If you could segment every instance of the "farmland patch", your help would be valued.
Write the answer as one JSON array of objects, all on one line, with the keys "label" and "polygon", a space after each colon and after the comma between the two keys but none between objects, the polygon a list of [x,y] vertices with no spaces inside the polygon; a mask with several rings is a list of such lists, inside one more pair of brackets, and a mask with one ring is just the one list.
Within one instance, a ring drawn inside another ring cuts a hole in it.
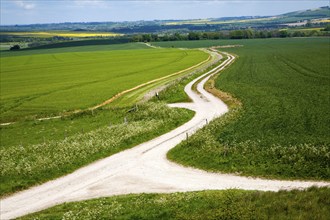
[{"label": "farmland patch", "polygon": [[184,51],[172,49],[154,50],[147,50],[123,51],[102,51],[71,53],[45,54],[8,57],[1,57],[1,122],[7,122],[51,116],[61,114],[79,109],[84,109],[101,103],[122,91],[152,80],[171,74],[180,70],[185,69],[207,59],[208,55],[200,51],[194,50]]},{"label": "farmland patch", "polygon": [[238,55],[237,61],[217,78],[215,85],[218,89],[229,93],[242,102],[242,108],[233,110],[224,117],[216,120],[183,143],[169,152],[169,158],[183,164],[209,170],[275,178],[300,179],[330,179],[330,142],[329,135],[330,131],[329,98],[329,45],[328,39],[293,39],[287,40],[273,39],[267,40],[237,41],[245,47],[222,49]]}]

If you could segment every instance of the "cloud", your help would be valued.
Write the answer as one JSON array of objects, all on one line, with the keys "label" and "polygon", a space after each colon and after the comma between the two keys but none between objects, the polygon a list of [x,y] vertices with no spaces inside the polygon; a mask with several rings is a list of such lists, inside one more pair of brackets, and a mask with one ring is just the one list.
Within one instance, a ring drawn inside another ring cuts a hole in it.
[{"label": "cloud", "polygon": [[85,6],[106,6],[106,1],[102,0],[74,0],[74,2],[76,5],[84,7]]},{"label": "cloud", "polygon": [[31,1],[19,0],[12,0],[17,6],[26,10],[30,10],[34,9],[36,5],[32,2]]}]

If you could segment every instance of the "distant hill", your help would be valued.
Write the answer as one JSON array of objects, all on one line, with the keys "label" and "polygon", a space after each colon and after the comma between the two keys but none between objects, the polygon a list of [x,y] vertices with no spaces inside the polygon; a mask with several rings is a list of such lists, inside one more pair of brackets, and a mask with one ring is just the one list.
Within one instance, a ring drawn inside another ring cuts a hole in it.
[{"label": "distant hill", "polygon": [[184,20],[172,22],[167,22],[167,25],[184,25],[188,24],[195,25],[202,25],[200,24],[209,25],[221,25],[225,26],[227,24],[234,25],[238,25],[242,26],[241,23],[245,23],[245,26],[256,25],[264,25],[266,26],[272,24],[295,23],[304,20],[310,20],[326,18],[330,18],[330,10],[329,6],[319,8],[306,10],[292,12],[279,15],[269,16],[250,16],[230,17],[214,18],[204,19]]},{"label": "distant hill", "polygon": [[323,7],[314,9],[305,10],[301,11],[297,11],[284,14],[281,16],[290,17],[300,17],[315,18],[323,18],[330,17],[330,7],[328,6]]},{"label": "distant hill", "polygon": [[163,20],[145,21],[123,22],[97,22],[75,23],[43,24],[19,25],[14,25],[0,26],[0,31],[41,31],[58,30],[81,31],[87,31],[112,32],[125,34],[144,33],[159,33],[178,32],[183,33],[193,31],[210,31],[229,30],[249,28],[260,29],[269,29],[282,27],[287,24],[300,22],[308,20],[312,21],[316,19],[320,20],[321,19],[330,18],[330,10],[329,6],[319,8],[292,12],[280,15],[268,16],[250,16],[228,17],[186,20]]}]

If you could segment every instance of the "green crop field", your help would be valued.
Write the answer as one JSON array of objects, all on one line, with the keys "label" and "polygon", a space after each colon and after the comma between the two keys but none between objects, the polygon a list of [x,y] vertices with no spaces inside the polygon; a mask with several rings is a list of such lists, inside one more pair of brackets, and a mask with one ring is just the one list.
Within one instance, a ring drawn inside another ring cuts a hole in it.
[{"label": "green crop field", "polygon": [[[104,51],[121,50],[144,49],[151,49],[151,48],[141,43],[119,43],[109,42],[109,40],[85,40],[83,41],[77,41],[65,42],[40,46],[36,48],[29,48],[23,49],[16,51],[1,51],[1,57],[21,56],[26,55],[48,54],[52,54],[72,52],[83,52]],[[11,46],[18,43],[11,43]]]},{"label": "green crop field", "polygon": [[193,42],[178,42],[156,43],[161,46],[174,44],[178,47],[197,47],[214,45],[239,44],[244,47],[222,49],[238,55],[236,62],[221,74],[216,80],[216,87],[223,91],[228,92],[243,103],[241,108],[236,108],[224,117],[216,120],[208,126],[172,150],[168,155],[170,159],[183,164],[209,170],[236,173],[247,175],[295,179],[330,179],[330,117],[329,110],[330,102],[329,97],[330,91],[329,52],[330,46],[328,38],[316,38],[312,39],[277,39],[255,40],[221,41],[197,41],[195,46]]},{"label": "green crop field", "polygon": [[[184,123],[193,116],[193,112],[182,109],[169,109],[163,102],[177,102],[189,100],[182,90],[185,84],[201,73],[184,77],[160,93],[161,101],[154,99],[131,112],[133,99],[140,96],[133,93],[119,99],[112,105],[108,105],[94,111],[87,111],[59,119],[42,121],[26,120],[46,116],[56,115],[76,109],[84,109],[100,103],[121,91],[186,68],[205,60],[209,55],[197,50],[151,49],[142,44],[128,44],[88,46],[11,52],[1,52],[1,122],[20,121],[15,124],[0,127],[1,135],[0,195],[6,195],[66,174],[98,159],[106,157],[156,137]],[[275,178],[330,179],[330,148],[329,85],[329,42],[327,38],[303,39],[223,40],[216,41],[160,42],[155,44],[164,47],[178,47],[195,48],[222,45],[243,45],[243,47],[221,49],[237,55],[238,59],[215,80],[217,88],[229,93],[242,102],[242,106],[234,106],[228,114],[214,121],[168,153],[170,159],[183,164],[209,170]],[[145,218],[149,217],[169,219],[175,218],[188,219],[195,217],[215,219],[228,217],[232,218],[249,218],[253,217],[273,219],[282,218],[291,219],[296,217],[322,219],[329,214],[329,188],[312,188],[307,190],[275,193],[236,190],[195,192],[190,193],[130,195],[65,204],[25,217],[27,219],[99,218],[110,217]],[[148,87],[136,92],[146,91]]]},{"label": "green crop field", "polygon": [[[138,109],[129,112],[143,92],[153,88],[151,84],[136,91],[126,95],[114,104],[109,105],[93,111],[85,111],[58,119],[40,121],[32,119],[44,116],[57,115],[75,109],[85,109],[101,103],[119,92],[154,79],[162,77],[192,66],[208,58],[208,54],[197,50],[157,49],[151,49],[143,44],[125,44],[88,46],[35,50],[26,50],[15,52],[2,52],[0,60],[1,64],[1,122],[17,121],[17,123],[1,127],[1,148],[0,153],[1,161],[0,176],[1,182],[0,195],[8,194],[68,173],[95,160],[108,156],[156,137],[176,127],[190,119],[194,115],[191,111],[180,109],[170,109],[162,104],[138,104]],[[159,85],[184,74],[183,73],[153,84]],[[123,134],[121,139],[116,138],[119,134]]]},{"label": "green crop field", "polygon": [[236,190],[214,191],[210,191],[164,194],[148,194],[117,196],[108,198],[95,199],[86,201],[62,204],[37,213],[20,218],[25,220],[30,219],[190,219],[277,219],[305,219],[326,220],[330,214],[330,188],[311,188],[303,191],[293,190],[295,191],[263,192]]},{"label": "green crop field", "polygon": [[85,109],[101,103],[118,93],[154,79],[168,75],[191,66],[207,59],[207,54],[197,50],[189,50],[185,51],[173,49],[164,49],[152,50],[148,49],[146,50],[134,50],[134,54],[129,50],[78,52],[55,53],[39,54],[37,50],[30,51],[31,55],[9,56],[1,56],[0,60],[1,68],[1,122],[5,122],[16,121],[21,119],[55,115],[66,112],[78,109]]}]

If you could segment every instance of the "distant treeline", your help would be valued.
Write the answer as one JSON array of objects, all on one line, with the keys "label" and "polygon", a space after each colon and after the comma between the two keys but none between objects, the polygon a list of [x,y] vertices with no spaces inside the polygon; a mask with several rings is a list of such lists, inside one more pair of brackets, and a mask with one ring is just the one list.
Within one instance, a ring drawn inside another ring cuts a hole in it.
[{"label": "distant treeline", "polygon": [[13,42],[19,45],[19,42],[27,43],[28,48],[23,49],[45,49],[80,46],[97,45],[105,45],[118,44],[132,42],[146,42],[169,41],[203,40],[232,39],[243,39],[266,38],[275,38],[298,37],[330,36],[330,25],[327,25],[326,27],[320,30],[315,28],[305,29],[288,29],[266,30],[255,30],[250,28],[241,30],[209,32],[204,32],[198,31],[186,33],[181,33],[153,34],[138,34],[110,37],[111,38],[98,37],[86,39],[78,39],[59,37],[57,36],[50,38],[26,37],[6,35],[0,35],[0,42]]},{"label": "distant treeline", "polygon": [[30,49],[46,49],[59,48],[68,47],[83,46],[102,45],[119,44],[126,43],[130,42],[130,38],[126,37],[112,37],[114,38],[106,39],[97,39],[85,40],[73,41],[69,41],[54,43],[42,45],[37,45],[29,44]]},{"label": "distant treeline", "polygon": [[275,38],[298,37],[326,36],[330,36],[329,31],[330,31],[330,27],[328,26],[321,31],[313,30],[304,31],[306,30],[297,30],[293,31],[283,30],[256,30],[250,29],[229,31],[209,32],[191,32],[187,34],[176,33],[172,34],[138,34],[131,37],[131,42],[144,42],[167,41],[194,40],[201,40],[231,39],[242,39],[265,38]]}]

